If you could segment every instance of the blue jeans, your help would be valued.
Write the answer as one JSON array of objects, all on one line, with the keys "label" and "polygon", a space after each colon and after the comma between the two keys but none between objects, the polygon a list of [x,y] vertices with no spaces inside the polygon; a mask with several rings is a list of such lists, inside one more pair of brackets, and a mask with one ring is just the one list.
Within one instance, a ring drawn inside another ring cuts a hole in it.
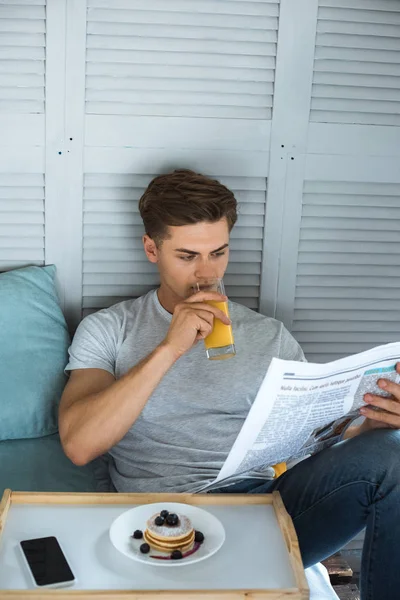
[{"label": "blue jeans", "polygon": [[380,429],[362,434],[326,449],[298,464],[275,480],[263,482],[257,479],[244,480],[234,485],[216,490],[217,493],[268,493],[278,490],[293,521],[298,537],[304,566],[308,567],[324,559],[340,549],[366,526],[366,533],[362,556],[361,575],[361,600],[399,600],[400,594],[400,430]]}]

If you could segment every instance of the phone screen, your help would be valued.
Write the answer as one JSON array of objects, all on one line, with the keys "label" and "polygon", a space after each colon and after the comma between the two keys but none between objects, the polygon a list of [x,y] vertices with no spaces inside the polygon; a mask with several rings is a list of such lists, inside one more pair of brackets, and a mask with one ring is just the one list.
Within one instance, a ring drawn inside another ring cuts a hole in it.
[{"label": "phone screen", "polygon": [[74,576],[55,536],[49,537],[26,540],[20,542],[22,548],[36,583],[39,586],[43,586],[66,582],[70,582],[74,581]]}]

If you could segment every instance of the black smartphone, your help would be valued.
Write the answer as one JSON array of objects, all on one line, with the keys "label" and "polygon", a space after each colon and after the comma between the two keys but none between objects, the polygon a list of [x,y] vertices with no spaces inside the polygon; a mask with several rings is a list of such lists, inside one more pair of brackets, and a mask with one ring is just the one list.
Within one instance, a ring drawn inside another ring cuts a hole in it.
[{"label": "black smartphone", "polygon": [[36,586],[45,587],[64,587],[73,584],[76,580],[64,554],[56,537],[52,536],[50,537],[38,538],[21,541],[20,544],[22,551]]}]

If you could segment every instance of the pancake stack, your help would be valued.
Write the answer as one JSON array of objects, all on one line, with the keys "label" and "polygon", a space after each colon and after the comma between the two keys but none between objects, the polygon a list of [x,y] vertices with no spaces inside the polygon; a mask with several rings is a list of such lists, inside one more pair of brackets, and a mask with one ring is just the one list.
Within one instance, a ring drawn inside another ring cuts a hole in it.
[{"label": "pancake stack", "polygon": [[145,541],[152,549],[162,552],[171,553],[176,550],[178,550],[183,553],[192,549],[195,541],[195,531],[189,518],[184,515],[177,515],[163,511],[152,516],[147,522],[147,527],[143,535]]}]

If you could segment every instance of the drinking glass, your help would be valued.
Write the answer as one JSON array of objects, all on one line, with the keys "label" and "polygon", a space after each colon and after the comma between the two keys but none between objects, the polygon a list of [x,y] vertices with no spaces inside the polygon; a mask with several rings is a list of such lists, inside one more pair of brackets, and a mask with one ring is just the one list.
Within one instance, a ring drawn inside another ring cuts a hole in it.
[{"label": "drinking glass", "polygon": [[[218,360],[231,358],[236,354],[232,329],[231,325],[224,324],[221,320],[214,318],[213,327],[212,331],[204,340],[207,358],[211,360]],[[213,291],[225,296],[225,290],[223,280],[219,278],[209,278],[200,280],[190,287],[193,294],[202,291]],[[228,301],[206,301],[206,303],[216,307],[221,310],[229,317],[228,306]]]}]

